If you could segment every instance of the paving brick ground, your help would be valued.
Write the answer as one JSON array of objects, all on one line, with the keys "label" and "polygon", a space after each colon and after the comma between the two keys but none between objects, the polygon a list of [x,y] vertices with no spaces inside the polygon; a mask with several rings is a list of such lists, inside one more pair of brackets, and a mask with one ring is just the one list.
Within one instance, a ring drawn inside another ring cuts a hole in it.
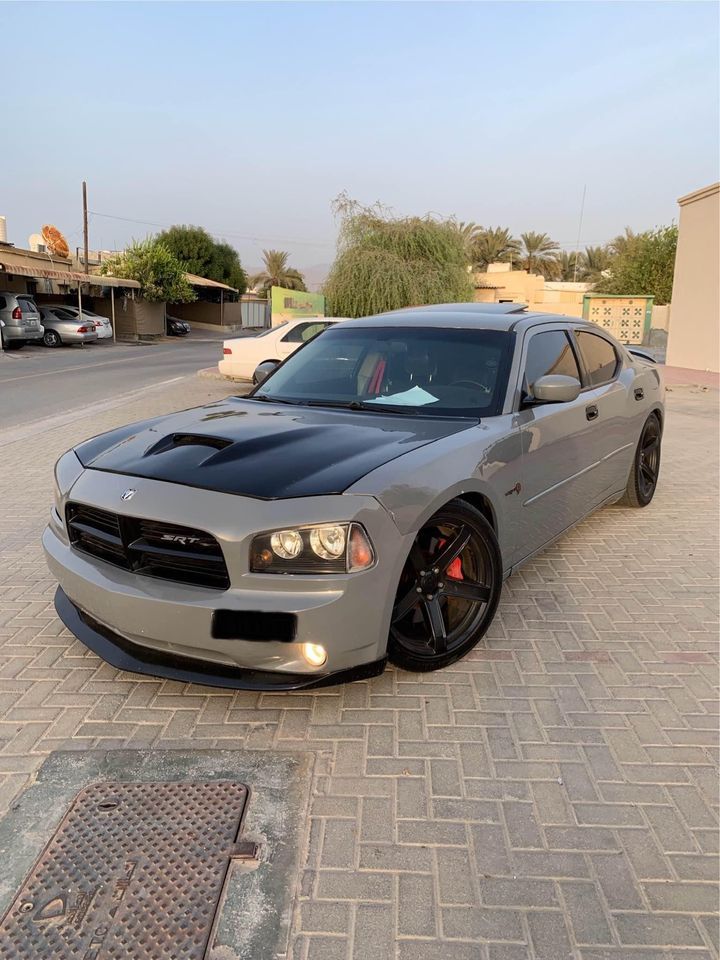
[{"label": "paving brick ground", "polygon": [[591,518],[507,582],[496,622],[481,647],[465,660],[440,674],[419,676],[390,670],[373,681],[297,695],[229,692],[119,673],[86,651],[58,622],[51,603],[54,588],[38,542],[52,498],[51,465],[58,454],[84,437],[127,421],[219,397],[227,388],[217,382],[193,378],[109,412],[21,441],[0,444],[0,802],[5,809],[51,750],[150,746],[309,750],[317,756],[304,867],[298,883],[291,949],[294,960],[652,960],[706,960],[717,956],[718,796],[717,759],[717,392],[677,388],[670,394],[662,477],[655,503],[643,512],[610,507]]}]

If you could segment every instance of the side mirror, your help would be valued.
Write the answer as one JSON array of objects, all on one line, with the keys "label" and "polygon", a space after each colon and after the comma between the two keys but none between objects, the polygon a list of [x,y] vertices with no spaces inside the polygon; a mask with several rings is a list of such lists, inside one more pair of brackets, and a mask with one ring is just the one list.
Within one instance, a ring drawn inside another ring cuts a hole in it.
[{"label": "side mirror", "polygon": [[280,364],[276,361],[271,360],[265,361],[258,365],[253,374],[253,382],[257,385],[261,384],[277,367]]},{"label": "side mirror", "polygon": [[532,392],[532,399],[536,402],[547,402],[554,403],[574,401],[579,395],[581,388],[581,384],[577,378],[558,374],[548,374],[537,379],[533,385]]}]

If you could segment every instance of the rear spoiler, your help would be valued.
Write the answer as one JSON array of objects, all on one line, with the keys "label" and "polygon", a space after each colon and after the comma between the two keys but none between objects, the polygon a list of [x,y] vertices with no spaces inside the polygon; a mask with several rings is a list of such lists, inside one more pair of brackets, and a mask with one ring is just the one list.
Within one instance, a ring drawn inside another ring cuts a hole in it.
[{"label": "rear spoiler", "polygon": [[657,363],[656,359],[649,353],[635,347],[627,346],[626,348],[630,354],[639,358],[653,363]]}]

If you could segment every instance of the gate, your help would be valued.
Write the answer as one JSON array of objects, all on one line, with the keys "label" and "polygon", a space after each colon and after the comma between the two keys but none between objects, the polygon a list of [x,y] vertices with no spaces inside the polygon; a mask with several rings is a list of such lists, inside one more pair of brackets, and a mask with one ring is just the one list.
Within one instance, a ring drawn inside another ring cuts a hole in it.
[{"label": "gate", "polygon": [[654,297],[650,296],[632,296],[591,294],[583,296],[583,318],[598,324],[609,332],[624,344],[642,344],[646,340],[650,330]]}]

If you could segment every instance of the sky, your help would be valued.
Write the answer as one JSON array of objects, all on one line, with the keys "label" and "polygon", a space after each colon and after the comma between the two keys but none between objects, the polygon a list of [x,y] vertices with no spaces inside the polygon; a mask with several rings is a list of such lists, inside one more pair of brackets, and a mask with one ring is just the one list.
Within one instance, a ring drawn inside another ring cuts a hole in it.
[{"label": "sky", "polygon": [[683,2],[491,2],[0,3],[4,85],[0,163],[0,214],[7,217],[8,239],[22,248],[43,223],[52,222],[64,231],[72,248],[82,244],[81,181],[88,180],[91,248],[116,249],[172,223],[197,223],[237,247],[246,268],[257,268],[264,247],[285,249],[300,269],[332,262],[337,232],[331,202],[342,190],[363,203],[381,201],[399,215],[435,213],[485,225],[546,232],[568,250],[577,244],[583,190],[586,194],[580,246],[605,243],[628,225],[639,231],[677,219],[676,198],[719,179],[718,4]]}]

